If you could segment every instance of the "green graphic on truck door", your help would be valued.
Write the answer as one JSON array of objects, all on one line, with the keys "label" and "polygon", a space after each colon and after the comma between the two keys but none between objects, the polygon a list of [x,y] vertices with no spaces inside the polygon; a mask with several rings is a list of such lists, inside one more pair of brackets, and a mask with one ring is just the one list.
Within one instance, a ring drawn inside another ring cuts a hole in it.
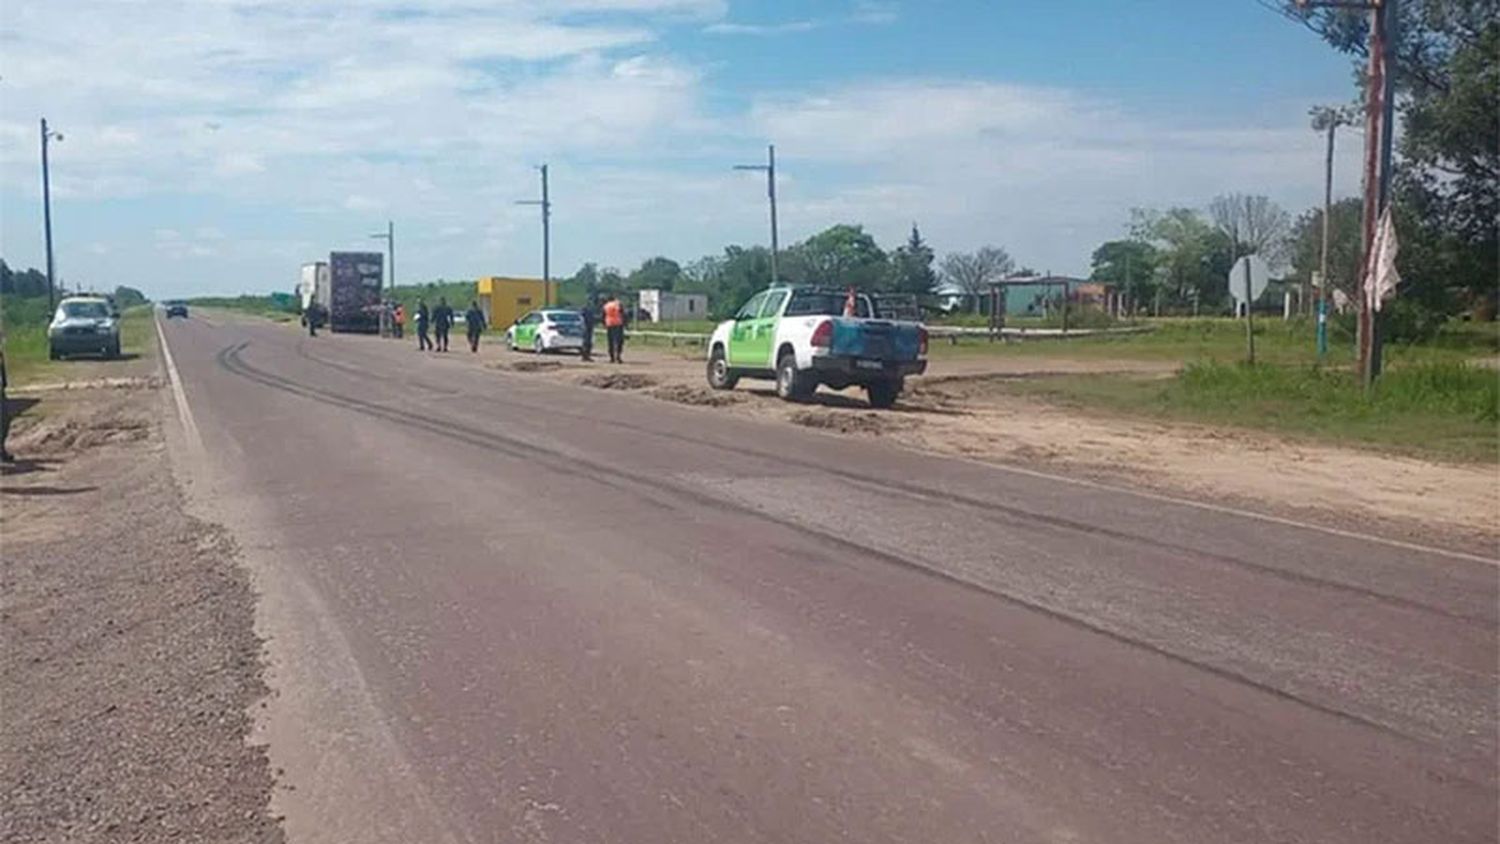
[{"label": "green graphic on truck door", "polygon": [[729,355],[731,365],[742,368],[769,369],[775,364],[770,358],[780,312],[789,292],[783,289],[763,292],[752,298],[740,311],[731,333]]}]

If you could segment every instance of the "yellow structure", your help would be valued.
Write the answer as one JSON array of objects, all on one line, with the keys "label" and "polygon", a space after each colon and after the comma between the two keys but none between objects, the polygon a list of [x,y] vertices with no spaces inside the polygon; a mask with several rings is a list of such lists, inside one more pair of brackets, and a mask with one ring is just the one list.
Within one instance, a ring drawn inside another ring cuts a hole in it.
[{"label": "yellow structure", "polygon": [[531,310],[558,304],[559,283],[555,281],[546,284],[540,279],[491,276],[478,279],[476,283],[476,291],[480,306],[485,314],[488,325],[497,330],[504,330]]}]

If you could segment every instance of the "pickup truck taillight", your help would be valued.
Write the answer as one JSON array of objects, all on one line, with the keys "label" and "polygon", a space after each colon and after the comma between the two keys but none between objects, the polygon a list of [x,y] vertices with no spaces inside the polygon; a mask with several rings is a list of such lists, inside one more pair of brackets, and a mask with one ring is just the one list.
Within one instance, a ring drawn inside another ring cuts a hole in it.
[{"label": "pickup truck taillight", "polygon": [[929,337],[926,327],[919,327],[918,331],[919,341],[919,355],[924,356],[928,355]]},{"label": "pickup truck taillight", "polygon": [[825,319],[817,326],[812,334],[810,342],[811,346],[817,348],[827,348],[831,346],[833,331],[833,323]]}]

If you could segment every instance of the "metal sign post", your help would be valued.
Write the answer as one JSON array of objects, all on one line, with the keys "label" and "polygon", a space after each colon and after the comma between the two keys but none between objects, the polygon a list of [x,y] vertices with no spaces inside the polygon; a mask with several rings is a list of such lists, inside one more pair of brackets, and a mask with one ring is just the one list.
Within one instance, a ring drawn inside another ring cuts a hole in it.
[{"label": "metal sign post", "polygon": [[1252,287],[1250,262],[1245,261],[1243,272],[1243,285],[1245,306],[1247,347],[1248,363],[1252,365],[1255,363],[1255,353],[1253,329],[1253,314],[1251,289]]}]

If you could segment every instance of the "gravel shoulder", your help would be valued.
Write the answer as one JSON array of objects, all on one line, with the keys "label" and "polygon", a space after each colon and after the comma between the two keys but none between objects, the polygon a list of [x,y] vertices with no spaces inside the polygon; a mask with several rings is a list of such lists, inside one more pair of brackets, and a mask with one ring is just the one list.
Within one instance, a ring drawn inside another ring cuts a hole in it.
[{"label": "gravel shoulder", "polygon": [[254,595],[226,532],[186,514],[159,425],[163,394],[144,361],[138,377],[13,396],[25,411],[12,433],[11,448],[22,460],[0,477],[0,702],[0,840],[20,842],[173,841],[280,842],[283,832],[267,809],[274,781],[263,748],[247,744],[252,712],[267,692],[261,680],[261,643],[253,631]]},{"label": "gravel shoulder", "polygon": [[1500,489],[1491,466],[1443,463],[1281,437],[1256,431],[1138,419],[1084,411],[1017,396],[1003,388],[1005,380],[1058,374],[1117,373],[1149,378],[1170,373],[1177,365],[1158,361],[1082,360],[1052,357],[935,359],[927,376],[910,379],[908,392],[892,411],[871,411],[858,389],[837,393],[822,388],[808,405],[791,405],[775,399],[770,382],[745,381],[733,392],[715,393],[705,386],[702,361],[690,347],[627,346],[627,364],[581,363],[576,357],[515,354],[493,344],[479,356],[490,368],[606,389],[636,389],[646,396],[854,436],[877,437],[894,444],[942,454],[1074,475],[1196,499],[1205,499],[1335,526],[1366,530],[1378,525],[1380,532],[1418,541],[1453,542],[1490,549],[1499,538]]}]

